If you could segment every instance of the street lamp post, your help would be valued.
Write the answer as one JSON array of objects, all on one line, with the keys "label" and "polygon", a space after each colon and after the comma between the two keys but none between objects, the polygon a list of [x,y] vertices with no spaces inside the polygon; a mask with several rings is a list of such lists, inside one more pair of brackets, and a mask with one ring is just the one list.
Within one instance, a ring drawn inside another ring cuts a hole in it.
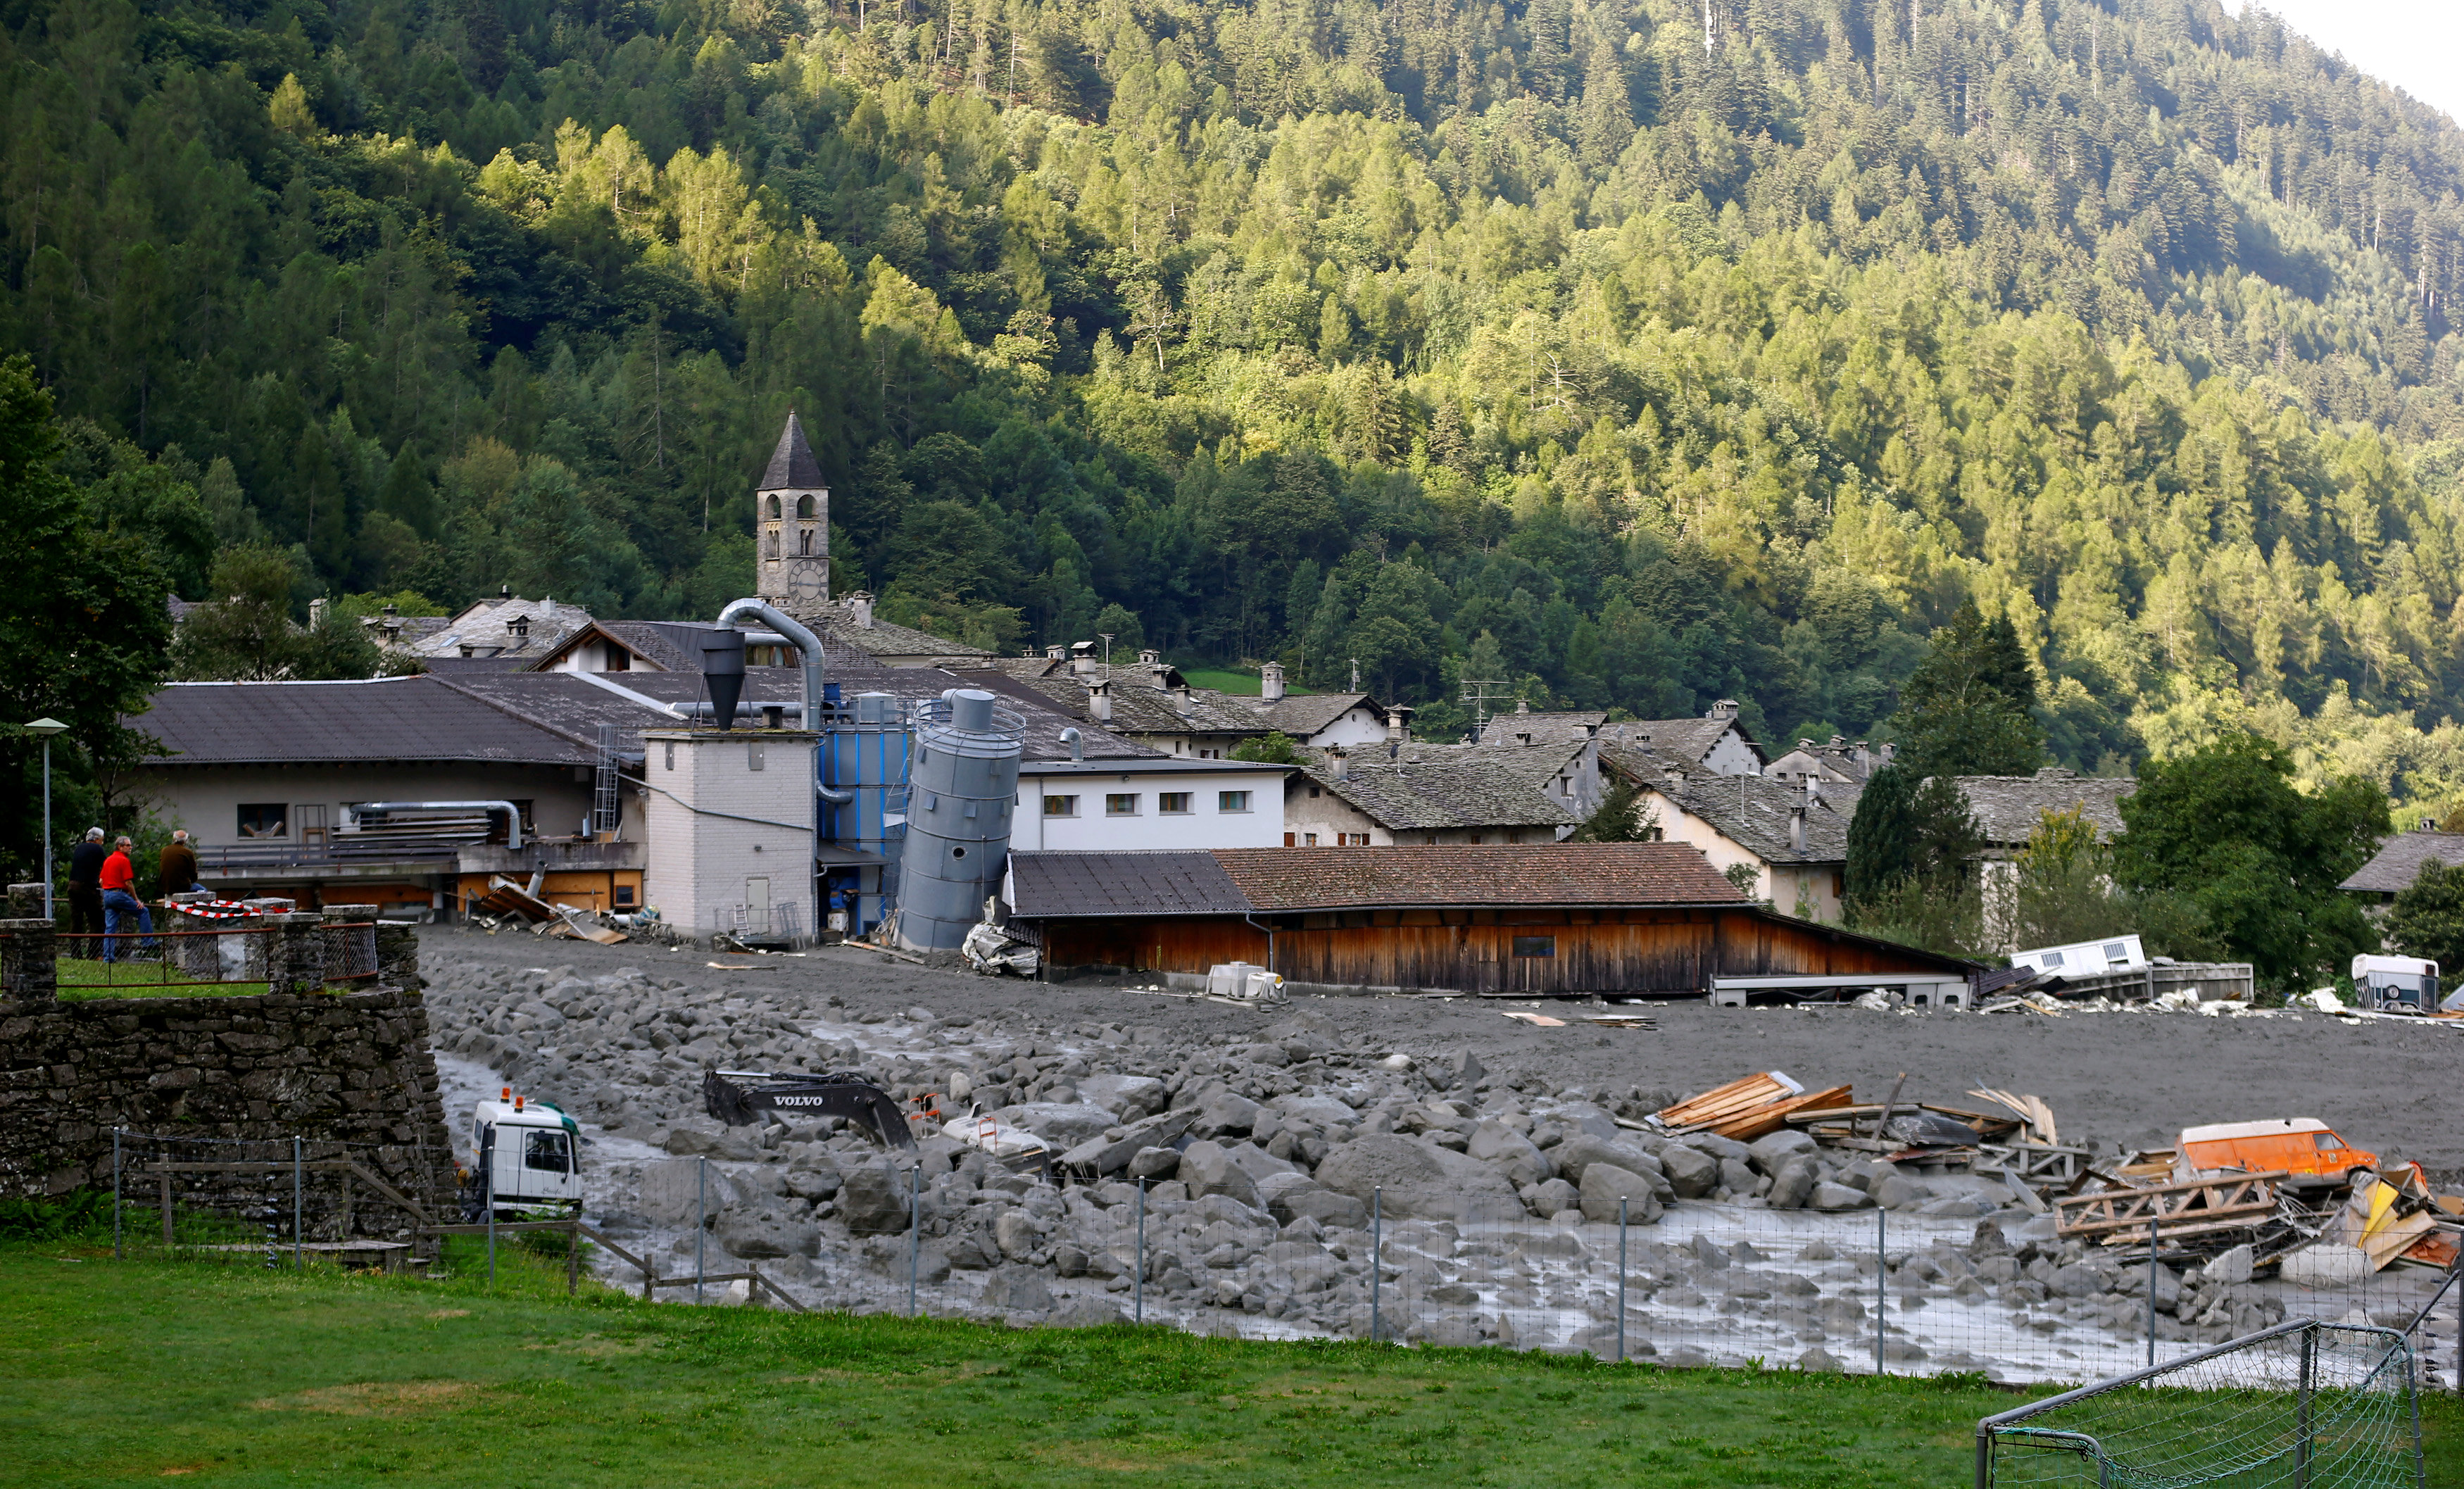
[{"label": "street lamp post", "polygon": [[43,862],[44,917],[55,920],[52,815],[51,806],[51,763],[50,749],[52,736],[64,733],[68,726],[46,715],[24,726],[25,731],[43,739]]}]

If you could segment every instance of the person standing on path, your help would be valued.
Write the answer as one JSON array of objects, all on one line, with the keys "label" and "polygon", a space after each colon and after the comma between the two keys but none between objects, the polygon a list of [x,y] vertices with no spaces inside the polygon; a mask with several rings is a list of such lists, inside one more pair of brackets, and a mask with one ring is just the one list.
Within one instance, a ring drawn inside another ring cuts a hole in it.
[{"label": "person standing on path", "polygon": [[103,842],[104,834],[100,827],[90,828],[71,857],[69,893],[72,935],[99,935],[104,930],[104,910],[99,876],[108,853]]},{"label": "person standing on path", "polygon": [[150,911],[135,892],[136,882],[131,852],[134,841],[124,834],[116,840],[113,851],[104,861],[99,876],[105,920],[102,960],[107,964],[120,960],[121,928],[133,914],[146,938],[141,945],[147,950],[152,948]]},{"label": "person standing on path", "polygon": [[161,893],[165,897],[187,892],[197,886],[197,857],[187,830],[174,830],[169,843],[161,851],[159,863]]}]

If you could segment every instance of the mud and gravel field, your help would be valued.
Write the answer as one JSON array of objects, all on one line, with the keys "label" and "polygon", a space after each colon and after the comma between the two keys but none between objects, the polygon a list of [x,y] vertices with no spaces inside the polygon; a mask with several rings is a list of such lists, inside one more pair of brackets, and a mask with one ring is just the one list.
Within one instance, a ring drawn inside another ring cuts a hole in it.
[{"label": "mud and gravel field", "polygon": [[[1749,1145],[1638,1130],[1638,1119],[1674,1099],[1766,1069],[1880,1102],[1904,1075],[1903,1099],[1969,1104],[1972,1086],[2034,1093],[2052,1105],[2063,1142],[2109,1158],[2203,1122],[2318,1116],[2361,1147],[2453,1180],[2464,1157],[2453,1115],[2457,1032],[2301,1012],[2246,1016],[2076,1011],[2063,1016],[1643,1007],[1656,1028],[1595,1026],[1592,1006],[1430,997],[1315,998],[1254,1008],[1101,983],[1048,985],[927,968],[851,949],[771,958],[431,930],[421,956],[450,1120],[502,1084],[561,1106],[582,1122],[592,1222],[668,1276],[756,1266],[807,1305],[1083,1325],[1135,1315],[1204,1333],[1501,1345],[1696,1364],[1780,1361],[1817,1369],[1981,1370],[2005,1380],[2084,1379],[2220,1341],[2292,1314],[2349,1323],[2397,1323],[2434,1278],[2405,1269],[2305,1287],[2185,1251],[2152,1273],[2069,1239],[1997,1179],[1887,1163],[1783,1132]],[[862,1072],[902,1102],[937,1108],[919,1148],[894,1156],[833,1120],[723,1128],[704,1111],[700,1082],[713,1069]],[[1078,1158],[1082,1179],[1061,1187],[1007,1171],[967,1140],[993,1115]],[[596,1263],[620,1287],[639,1278],[604,1254]],[[1516,1022],[1513,1011],[1565,1018],[1562,1028]]]}]

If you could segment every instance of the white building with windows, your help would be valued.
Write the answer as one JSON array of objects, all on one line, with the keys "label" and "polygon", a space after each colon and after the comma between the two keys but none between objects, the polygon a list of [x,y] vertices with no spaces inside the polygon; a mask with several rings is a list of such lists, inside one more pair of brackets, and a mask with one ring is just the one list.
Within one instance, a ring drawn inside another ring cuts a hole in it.
[{"label": "white building with windows", "polygon": [[1027,759],[1020,765],[1018,804],[1010,845],[1013,851],[1081,851],[1193,850],[1277,846],[1284,843],[1285,778],[1295,767],[1270,764],[1148,756],[1086,759]]}]

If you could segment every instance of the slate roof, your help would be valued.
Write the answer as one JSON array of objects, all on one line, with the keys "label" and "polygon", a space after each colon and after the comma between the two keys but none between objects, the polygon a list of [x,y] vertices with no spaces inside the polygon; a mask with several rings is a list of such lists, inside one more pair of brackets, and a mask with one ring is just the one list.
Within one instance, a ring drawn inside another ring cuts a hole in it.
[{"label": "slate roof", "polygon": [[1306,757],[1309,778],[1390,831],[1571,825],[1577,820],[1571,811],[1534,783],[1522,762],[1497,757],[1505,753],[1466,747],[1422,747],[1411,748],[1393,760],[1365,752],[1348,759],[1343,778],[1336,779],[1330,759],[1314,751]]},{"label": "slate roof", "polygon": [[1767,864],[1829,864],[1846,861],[1848,829],[1862,789],[1834,783],[1807,798],[1805,847],[1801,852],[1792,845],[1791,818],[1799,796],[1796,782],[1765,776],[1731,776],[1696,771],[1676,785],[1646,778],[1646,784],[1689,815],[1705,821]]},{"label": "slate roof", "polygon": [[1671,843],[1225,849],[1208,852],[1019,853],[1011,855],[1014,914],[1024,919],[1444,907],[1752,905],[1689,846]]},{"label": "slate roof", "polygon": [[[1263,735],[1271,728],[1252,711],[1201,691],[1193,693],[1193,711],[1184,715],[1176,695],[1141,680],[1133,683],[1115,682],[1111,689],[1111,728],[1121,732],[1157,734],[1211,734],[1249,736]],[[1026,679],[1019,685],[1083,717],[1088,716],[1089,695],[1084,680],[1071,674]]]},{"label": "slate roof", "polygon": [[796,413],[790,412],[758,491],[764,492],[786,490],[826,490],[826,485]]},{"label": "slate roof", "polygon": [[[472,605],[449,623],[412,641],[407,627],[398,646],[423,656],[459,656],[460,646],[471,646],[478,655],[537,657],[556,649],[563,640],[594,619],[580,606],[557,603],[551,599],[537,601],[515,598]],[[517,618],[528,620],[527,634],[517,636],[509,626]]]},{"label": "slate roof", "polygon": [[[1701,717],[1664,720],[1634,721],[1603,726],[1599,735],[1604,745],[1641,746],[1656,755],[1673,758],[1687,766],[1699,765],[1737,721],[1731,717]],[[1763,758],[1760,747],[1749,740],[1744,741],[1759,759]]]},{"label": "slate roof", "polygon": [[2426,865],[2434,859],[2451,868],[2464,866],[2464,835],[2431,831],[2414,831],[2393,835],[2382,841],[2377,853],[2340,887],[2343,890],[2391,895],[2410,887]]},{"label": "slate roof", "polygon": [[2080,804],[2102,837],[2109,839],[2124,830],[2117,803],[2137,789],[2134,778],[2079,777],[2069,771],[2048,767],[2030,777],[1955,777],[1988,842],[1995,845],[2017,845],[2035,833],[2044,812],[2067,810]]},{"label": "slate roof", "polygon": [[1013,852],[1009,864],[1013,914],[1021,918],[1072,918],[1170,914],[1243,914],[1253,908],[1212,854],[1204,851],[1091,852]]},{"label": "slate roof", "polygon": [[[1024,722],[1023,754],[1030,759],[1067,759],[1070,747],[1059,737],[1064,729],[1079,728],[1083,755],[1089,758],[1165,758],[1162,753],[1013,694],[998,694]],[[868,691],[886,692],[907,705],[937,698],[950,688],[975,686],[970,680],[937,668],[856,666],[829,668],[825,679],[840,688],[843,701]],[[612,675],[605,680],[669,703],[692,703],[704,698],[701,674],[693,673],[637,673]],[[752,703],[801,701],[802,674],[792,668],[748,668],[743,698]]]},{"label": "slate roof", "polygon": [[1506,748],[1560,744],[1579,744],[1593,738],[1606,723],[1606,712],[1597,711],[1499,713],[1490,717],[1478,742],[1484,747]]},{"label": "slate roof", "polygon": [[852,603],[835,601],[799,617],[824,640],[825,647],[834,644],[871,658],[890,656],[933,659],[934,666],[948,663],[971,666],[986,665],[994,655],[986,649],[878,618],[877,611],[869,626],[857,626]]},{"label": "slate roof", "polygon": [[573,765],[596,763],[596,747],[511,712],[467,690],[470,679],[423,675],[351,682],[174,683],[155,694],[149,712],[130,722],[164,742],[160,764],[182,765],[422,760]]},{"label": "slate roof", "polygon": [[1363,691],[1289,695],[1270,705],[1249,705],[1270,729],[1278,730],[1294,738],[1305,739],[1324,729],[1354,706],[1366,705],[1382,720],[1387,710],[1375,697]]}]

